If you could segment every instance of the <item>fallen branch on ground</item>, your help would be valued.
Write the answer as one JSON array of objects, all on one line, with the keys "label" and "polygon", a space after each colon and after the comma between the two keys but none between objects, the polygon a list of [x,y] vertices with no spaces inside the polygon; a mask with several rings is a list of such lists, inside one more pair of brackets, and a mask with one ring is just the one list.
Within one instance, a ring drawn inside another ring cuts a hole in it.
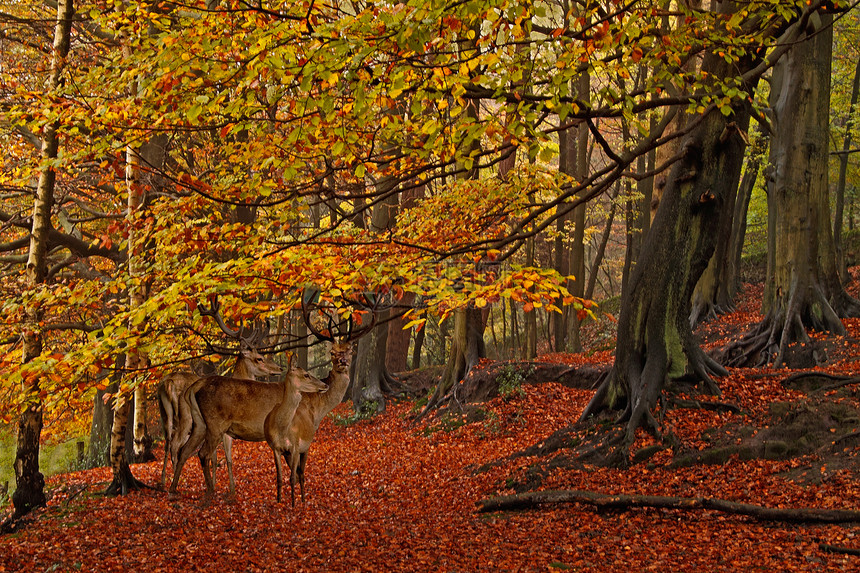
[{"label": "fallen branch on ground", "polygon": [[860,556],[860,549],[838,546],[831,545],[822,543],[818,547],[823,551],[833,553],[837,553],[844,554]]},{"label": "fallen branch on ground", "polygon": [[691,498],[668,496],[657,496],[628,494],[608,495],[584,490],[546,490],[492,498],[479,502],[479,512],[532,509],[547,504],[570,503],[583,503],[595,506],[601,509],[629,509],[639,507],[646,507],[683,510],[713,510],[731,514],[750,516],[760,520],[807,523],[837,523],[860,522],[860,511],[835,509],[811,508],[773,508],[712,498]]}]

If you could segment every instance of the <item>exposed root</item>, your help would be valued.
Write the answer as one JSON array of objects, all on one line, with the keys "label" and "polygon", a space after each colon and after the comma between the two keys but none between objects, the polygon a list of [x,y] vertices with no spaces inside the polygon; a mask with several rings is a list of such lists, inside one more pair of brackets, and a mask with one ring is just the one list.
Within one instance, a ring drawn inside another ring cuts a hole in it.
[{"label": "exposed root", "polygon": [[776,521],[798,523],[860,523],[860,511],[852,510],[816,508],[775,508],[737,502],[714,498],[690,498],[669,496],[631,495],[609,495],[596,492],[579,490],[547,490],[498,497],[481,501],[478,511],[483,512],[518,510],[538,508],[546,504],[573,503],[582,503],[595,506],[600,509],[629,510],[634,508],[647,507],[688,511],[695,510],[714,510],[730,514],[746,516],[765,521]]},{"label": "exposed root", "polygon": [[142,489],[155,489],[136,479],[131,472],[129,465],[124,460],[121,464],[119,472],[116,472],[112,481],[105,490],[104,495],[109,496],[126,495],[131,491],[138,491]]}]

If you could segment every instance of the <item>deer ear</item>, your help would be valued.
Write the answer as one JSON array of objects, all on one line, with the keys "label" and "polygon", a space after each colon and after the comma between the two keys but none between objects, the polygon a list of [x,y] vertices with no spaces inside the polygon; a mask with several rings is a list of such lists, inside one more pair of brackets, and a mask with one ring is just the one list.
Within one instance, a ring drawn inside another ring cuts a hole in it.
[{"label": "deer ear", "polygon": [[245,353],[249,352],[253,349],[252,348],[248,341],[243,338],[241,339],[240,340],[240,352]]}]

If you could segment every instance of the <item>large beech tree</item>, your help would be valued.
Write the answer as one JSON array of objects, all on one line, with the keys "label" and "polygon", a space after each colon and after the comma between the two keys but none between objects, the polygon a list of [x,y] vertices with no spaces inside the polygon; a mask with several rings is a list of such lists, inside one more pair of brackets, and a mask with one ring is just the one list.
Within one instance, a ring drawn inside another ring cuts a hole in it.
[{"label": "large beech tree", "polygon": [[[642,248],[642,253],[622,298],[614,366],[583,414],[583,419],[607,407],[622,407],[625,425],[608,443],[618,447],[611,449],[610,462],[624,464],[637,428],[644,427],[656,435],[661,435],[661,428],[655,415],[665,386],[673,380],[692,374],[711,392],[719,392],[712,375],[725,372],[723,368],[705,354],[693,338],[689,321],[691,294],[713,253],[721,216],[736,186],[746,147],[746,138],[741,128],[751,110],[747,102],[737,102],[729,109],[712,106],[689,124],[690,128],[680,145],[681,157],[669,174],[660,205]],[[804,36],[820,5],[795,15],[795,23],[773,21],[770,29],[761,32],[775,36],[787,25],[787,31],[780,39],[780,46],[765,56],[764,50],[744,55],[732,63],[722,50],[711,51],[704,56],[701,69],[715,82],[724,82],[736,89],[750,94],[759,75],[797,39]],[[728,18],[742,9],[737,3],[723,2],[719,12]]]},{"label": "large beech tree", "polygon": [[765,318],[743,339],[729,348],[729,359],[732,364],[782,364],[792,343],[809,341],[807,328],[839,334],[846,333],[840,317],[860,316],[860,303],[845,292],[837,264],[830,216],[829,153],[830,68],[833,36],[832,17],[824,12],[807,27],[807,37],[802,37],[779,63],[775,71],[771,95],[774,134],[770,146],[771,169],[768,184],[768,264],[764,303]]}]

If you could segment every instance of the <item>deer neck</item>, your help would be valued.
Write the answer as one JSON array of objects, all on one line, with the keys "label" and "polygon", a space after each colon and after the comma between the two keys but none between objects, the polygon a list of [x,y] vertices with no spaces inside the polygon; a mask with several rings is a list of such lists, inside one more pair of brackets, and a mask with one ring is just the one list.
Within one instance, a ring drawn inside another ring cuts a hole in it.
[{"label": "deer neck", "polygon": [[340,366],[333,368],[325,380],[329,387],[325,393],[319,395],[320,399],[320,407],[315,414],[317,424],[323,417],[343,400],[350,381],[349,370],[349,365],[347,362],[346,366]]},{"label": "deer neck", "polygon": [[284,391],[282,400],[274,410],[273,414],[275,418],[283,423],[288,423],[293,417],[302,397],[301,392],[288,381],[290,380],[284,380]]},{"label": "deer neck", "polygon": [[255,378],[251,373],[248,367],[248,363],[244,358],[240,356],[237,360],[232,370],[226,375],[229,377],[241,379],[253,379]]}]

